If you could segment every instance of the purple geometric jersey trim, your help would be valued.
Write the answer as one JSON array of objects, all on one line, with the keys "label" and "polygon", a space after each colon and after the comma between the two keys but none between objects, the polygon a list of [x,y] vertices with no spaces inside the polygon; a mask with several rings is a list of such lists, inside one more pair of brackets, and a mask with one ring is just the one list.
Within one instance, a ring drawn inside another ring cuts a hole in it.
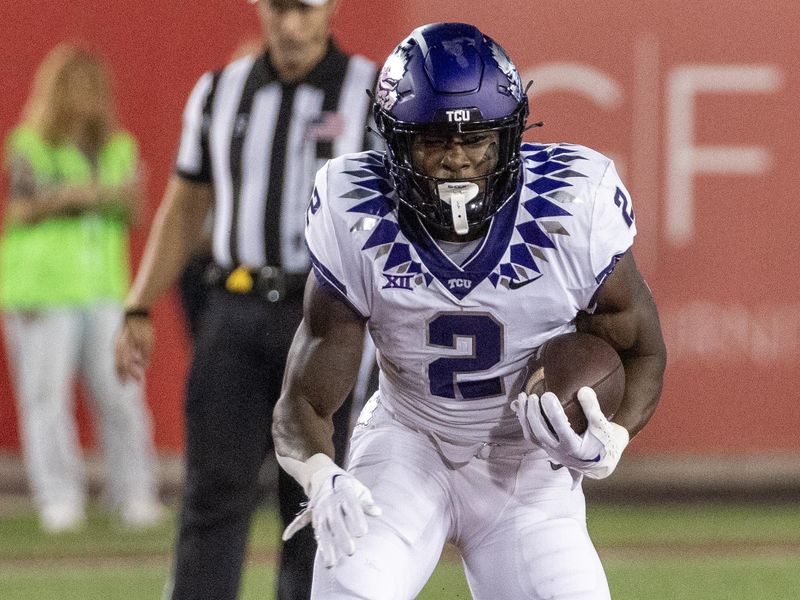
[{"label": "purple geometric jersey trim", "polygon": [[[343,198],[361,200],[347,211],[380,219],[362,248],[362,252],[379,248],[381,255],[388,255],[382,271],[393,274],[420,274],[413,283],[429,285],[435,278],[444,283],[451,278],[469,279],[473,285],[449,290],[460,300],[486,278],[496,287],[532,278],[541,272],[536,257],[545,248],[553,251],[556,247],[550,234],[540,225],[539,220],[572,216],[552,195],[567,193],[575,184],[574,179],[586,177],[580,170],[580,162],[586,159],[577,148],[566,145],[554,146],[522,144],[523,168],[539,177],[525,185],[526,190],[518,189],[517,197],[508,202],[495,216],[486,241],[462,268],[453,265],[418,225],[416,216],[403,209],[398,210],[381,154],[375,152],[365,153],[356,158],[359,166],[346,172],[353,187],[344,194]],[[533,220],[517,224],[515,228],[522,242],[511,243],[512,235],[504,235],[510,228],[507,220],[516,220],[519,196],[525,198],[522,205]],[[412,244],[419,259],[415,260],[410,250]],[[405,236],[398,239],[401,230]]]}]

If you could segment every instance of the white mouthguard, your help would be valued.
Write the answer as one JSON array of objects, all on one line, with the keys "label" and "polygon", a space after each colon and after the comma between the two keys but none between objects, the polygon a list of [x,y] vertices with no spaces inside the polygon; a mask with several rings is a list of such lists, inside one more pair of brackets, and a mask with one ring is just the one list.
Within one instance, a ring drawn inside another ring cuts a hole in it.
[{"label": "white mouthguard", "polygon": [[437,185],[439,197],[445,202],[450,205],[454,228],[455,232],[459,235],[464,235],[468,232],[469,228],[466,211],[466,204],[471,200],[477,196],[480,191],[478,185],[472,182],[444,182]]}]

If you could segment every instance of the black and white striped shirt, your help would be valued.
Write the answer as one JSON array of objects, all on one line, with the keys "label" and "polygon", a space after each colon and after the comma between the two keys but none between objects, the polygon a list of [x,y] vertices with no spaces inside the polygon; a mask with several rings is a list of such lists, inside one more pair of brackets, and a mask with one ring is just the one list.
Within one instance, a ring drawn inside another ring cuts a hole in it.
[{"label": "black and white striped shirt", "polygon": [[233,62],[220,71],[206,73],[199,79],[186,104],[176,170],[179,176],[197,182],[213,183],[214,190],[213,257],[218,264],[231,268],[241,265],[255,269],[266,265],[281,266],[286,273],[303,273],[309,269],[309,259],[304,240],[305,211],[312,193],[315,173],[328,159],[342,154],[360,151],[370,146],[365,128],[370,114],[370,100],[365,90],[374,88],[377,73],[375,64],[361,56],[348,56],[331,43],[323,59],[302,81],[282,84],[270,62],[268,52],[257,57],[249,56]]}]

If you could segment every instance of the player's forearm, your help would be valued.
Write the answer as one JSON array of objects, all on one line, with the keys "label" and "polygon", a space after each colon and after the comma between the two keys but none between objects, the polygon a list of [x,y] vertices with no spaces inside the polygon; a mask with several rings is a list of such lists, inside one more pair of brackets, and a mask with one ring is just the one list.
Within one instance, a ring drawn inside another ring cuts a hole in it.
[{"label": "player's forearm", "polygon": [[303,399],[292,398],[290,394],[284,394],[276,406],[273,416],[272,434],[275,447],[275,451],[278,456],[292,459],[303,462],[316,454],[324,454],[330,457],[334,457],[333,434],[333,424],[331,416],[323,416],[318,413],[309,402]]},{"label": "player's forearm", "polygon": [[334,376],[325,377],[323,373],[331,373],[335,360],[326,349],[331,344],[322,339],[313,336],[305,318],[300,325],[288,355],[282,394],[274,409],[272,432],[277,455],[303,461],[320,452],[334,457],[332,414],[341,406],[350,388],[342,387],[342,377]]},{"label": "player's forearm", "polygon": [[641,337],[641,326],[639,322],[620,313],[610,314],[588,315],[584,313],[578,318],[578,330],[600,336],[610,342],[619,353],[625,370],[625,393],[621,406],[612,420],[627,429],[631,438],[641,430],[653,415],[660,396],[666,359],[666,354],[657,319],[651,319],[645,339]]},{"label": "player's forearm", "polygon": [[273,413],[273,437],[277,455],[303,461],[316,454],[334,455],[332,416],[341,406],[352,389],[360,366],[365,324],[340,302],[319,288],[312,274],[310,285],[306,295],[306,314],[298,329],[288,356],[282,394]]},{"label": "player's forearm", "polygon": [[655,412],[661,393],[665,363],[665,354],[660,353],[650,355],[630,357],[622,357],[626,376],[626,388],[622,404],[613,419],[614,422],[626,428],[632,438],[645,426]]}]

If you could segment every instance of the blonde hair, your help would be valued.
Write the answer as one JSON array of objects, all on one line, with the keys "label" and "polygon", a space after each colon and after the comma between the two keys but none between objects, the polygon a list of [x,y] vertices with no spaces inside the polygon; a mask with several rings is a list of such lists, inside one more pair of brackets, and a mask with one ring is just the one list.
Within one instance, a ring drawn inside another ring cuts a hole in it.
[{"label": "blonde hair", "polygon": [[96,55],[85,48],[71,43],[61,43],[51,50],[38,67],[30,93],[22,112],[22,121],[33,128],[50,144],[64,143],[74,131],[74,115],[69,104],[68,87],[75,74],[81,72],[88,75],[95,91],[98,110],[91,120],[84,123],[83,140],[88,146],[87,150],[93,153],[98,152],[115,126],[115,114],[108,71],[102,60]]}]

